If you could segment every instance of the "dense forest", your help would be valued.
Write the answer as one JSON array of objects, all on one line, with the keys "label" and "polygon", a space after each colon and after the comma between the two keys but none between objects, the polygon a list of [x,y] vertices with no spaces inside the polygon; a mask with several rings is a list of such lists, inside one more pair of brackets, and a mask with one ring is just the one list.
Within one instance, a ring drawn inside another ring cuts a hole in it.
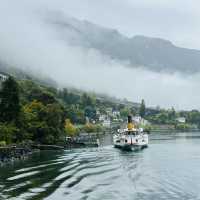
[{"label": "dense forest", "polygon": [[[153,109],[146,107],[143,99],[139,107],[130,106],[122,103],[118,103],[104,99],[92,94],[66,89],[57,89],[54,87],[45,85],[29,79],[16,79],[9,75],[5,81],[1,83],[0,92],[0,143],[3,144],[17,143],[25,141],[31,141],[36,143],[51,144],[55,144],[64,140],[65,136],[74,136],[82,131],[87,132],[99,132],[103,129],[102,125],[99,121],[99,115],[107,114],[107,108],[121,112],[120,113],[121,122],[126,121],[127,114],[139,115],[152,124],[161,125],[172,125],[178,129],[187,129],[194,125],[200,128],[200,112],[197,110],[176,112],[174,108],[168,110],[159,108]],[[184,117],[187,121],[184,123],[180,123],[175,120],[179,117]]]},{"label": "dense forest", "polygon": [[57,89],[54,87],[50,87],[28,79],[22,79],[18,80],[9,75],[8,78],[1,84],[0,97],[0,139],[1,143],[18,143],[24,141],[32,141],[37,143],[50,144],[54,144],[64,140],[65,136],[72,136],[79,133],[80,131],[89,132],[98,132],[103,129],[102,125],[98,122],[98,117],[97,110],[101,113],[106,113],[106,108],[121,109],[122,114],[125,118],[128,112],[124,105],[114,103],[110,101],[99,99],[93,94],[84,93],[84,92],[71,91],[65,88],[63,89]]},{"label": "dense forest", "polygon": [[[7,143],[15,143],[29,140],[40,143],[52,144],[61,141],[66,134],[74,134],[79,131],[71,123],[81,124],[85,124],[86,116],[90,119],[95,119],[96,115],[95,105],[96,103],[96,99],[86,94],[78,95],[70,92],[66,89],[60,90],[53,88],[40,85],[30,80],[22,80],[16,81],[13,77],[9,76],[7,80],[2,83],[0,100],[0,141],[3,141]],[[87,131],[98,131],[100,127],[89,123],[83,127]]]}]

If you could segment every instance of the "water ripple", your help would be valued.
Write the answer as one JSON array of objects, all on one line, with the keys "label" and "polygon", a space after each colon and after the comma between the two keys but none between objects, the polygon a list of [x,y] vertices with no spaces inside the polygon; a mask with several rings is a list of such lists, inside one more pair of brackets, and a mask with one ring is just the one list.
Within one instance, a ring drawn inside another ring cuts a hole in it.
[{"label": "water ripple", "polygon": [[57,199],[82,200],[120,199],[127,200],[155,200],[153,199],[165,200],[169,199],[178,200],[183,199],[200,200],[200,176],[199,172],[200,160],[200,146],[197,137],[188,139],[185,135],[176,137],[165,134],[163,139],[168,138],[173,138],[170,140],[162,140],[162,135],[160,135],[161,140],[152,140],[149,148],[139,152],[123,152],[110,146],[98,148],[82,149],[71,150],[57,153],[42,152],[31,156],[29,160],[23,161],[9,167],[3,167],[0,171],[0,199],[5,200],[9,199],[18,200],[41,200],[39,199],[53,200]]}]

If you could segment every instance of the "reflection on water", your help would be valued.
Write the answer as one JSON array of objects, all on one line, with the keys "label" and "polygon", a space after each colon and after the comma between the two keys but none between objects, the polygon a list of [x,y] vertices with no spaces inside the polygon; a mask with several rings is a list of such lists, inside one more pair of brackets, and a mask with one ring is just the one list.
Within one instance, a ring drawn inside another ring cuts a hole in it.
[{"label": "reflection on water", "polygon": [[[0,168],[0,199],[12,199],[16,200],[20,199],[35,200],[43,199],[54,200],[70,199],[74,200],[79,199],[83,200],[86,199],[98,200],[105,199],[125,199],[130,200],[134,199],[139,200],[143,199],[147,200],[162,199],[194,199],[200,199],[200,175],[199,171],[200,165],[200,141],[199,139],[200,133],[181,133],[173,135],[169,134],[150,135],[150,143],[149,148],[136,152],[123,152],[117,149],[112,148],[112,145],[103,146],[99,148],[68,150],[61,152],[43,152],[32,155],[30,159],[15,163],[16,164]],[[108,137],[106,141],[108,144]]]}]

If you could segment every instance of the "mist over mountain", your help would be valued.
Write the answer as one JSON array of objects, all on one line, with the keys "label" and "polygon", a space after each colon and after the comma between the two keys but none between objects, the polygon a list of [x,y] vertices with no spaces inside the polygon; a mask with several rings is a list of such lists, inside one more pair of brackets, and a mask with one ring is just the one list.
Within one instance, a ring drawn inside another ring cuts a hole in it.
[{"label": "mist over mountain", "polygon": [[85,20],[81,21],[74,18],[68,17],[61,17],[54,15],[55,18],[52,18],[48,21],[54,25],[57,31],[60,30],[60,37],[70,45],[79,46],[87,48],[91,48],[99,51],[103,54],[111,58],[122,62],[126,64],[131,67],[139,67],[141,66],[153,71],[175,72],[188,73],[194,73],[200,71],[200,51],[191,49],[181,48],[176,46],[172,43],[170,41],[158,38],[153,38],[142,36],[136,36],[129,38],[121,34],[116,30],[102,27]]},{"label": "mist over mountain", "polygon": [[155,106],[159,105],[165,108],[175,107],[177,109],[200,109],[200,96],[199,92],[200,82],[200,71],[198,67],[199,59],[199,51],[180,48],[176,47],[171,42],[160,39],[154,39],[142,36],[128,37],[115,30],[110,26],[106,28],[96,24],[92,20],[82,20],[88,18],[77,18],[76,15],[70,15],[67,11],[68,4],[65,0],[53,1],[36,1],[32,0],[28,1],[24,0],[17,2],[11,0],[3,1],[1,1],[0,14],[0,22],[1,26],[0,37],[0,63],[6,63],[6,66],[11,66],[34,75],[34,77],[39,78],[48,77],[50,81],[55,80],[59,88],[64,87],[76,88],[81,90],[103,94],[123,99],[124,98],[133,102],[140,102],[143,98],[148,106]]}]

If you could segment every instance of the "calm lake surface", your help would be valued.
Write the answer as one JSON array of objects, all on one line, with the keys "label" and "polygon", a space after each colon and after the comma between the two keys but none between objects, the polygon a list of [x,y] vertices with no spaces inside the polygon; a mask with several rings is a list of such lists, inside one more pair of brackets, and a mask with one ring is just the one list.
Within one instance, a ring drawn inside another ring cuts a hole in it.
[{"label": "calm lake surface", "polygon": [[63,152],[44,152],[33,154],[31,157],[24,161],[17,162],[12,165],[8,165],[0,168],[0,200],[8,199],[21,200],[21,199],[34,200],[44,199],[51,200],[63,200],[67,199],[72,200],[103,200],[107,199],[128,200],[157,200],[164,199],[195,200],[200,199],[200,133],[186,133],[170,134],[161,134],[157,133],[150,135],[150,141],[149,148],[136,152],[123,152],[112,147],[109,136],[104,140],[102,147],[98,148],[81,149],[67,150]]}]

